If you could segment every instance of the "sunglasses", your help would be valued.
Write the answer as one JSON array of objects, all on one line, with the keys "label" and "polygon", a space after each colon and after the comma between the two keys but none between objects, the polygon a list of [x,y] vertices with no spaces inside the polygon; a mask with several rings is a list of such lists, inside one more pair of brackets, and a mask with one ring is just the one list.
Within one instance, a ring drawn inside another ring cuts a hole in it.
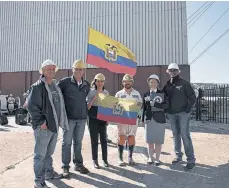
[{"label": "sunglasses", "polygon": [[169,69],[169,72],[178,72],[178,70],[176,69]]}]

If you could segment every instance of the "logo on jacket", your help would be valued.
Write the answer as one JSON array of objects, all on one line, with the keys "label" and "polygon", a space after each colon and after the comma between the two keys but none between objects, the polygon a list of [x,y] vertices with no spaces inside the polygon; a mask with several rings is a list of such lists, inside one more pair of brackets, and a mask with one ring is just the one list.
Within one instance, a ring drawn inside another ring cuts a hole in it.
[{"label": "logo on jacket", "polygon": [[176,86],[176,88],[180,91],[182,87],[182,85],[180,86]]},{"label": "logo on jacket", "polygon": [[116,115],[121,116],[123,113],[124,109],[122,105],[123,104],[121,104],[118,102],[116,102],[113,107],[113,114]]},{"label": "logo on jacket", "polygon": [[159,96],[155,96],[154,101],[158,103],[162,103],[163,99]]},{"label": "logo on jacket", "polygon": [[117,49],[114,45],[108,44],[106,44],[105,47],[105,58],[111,62],[113,62],[117,61],[117,54],[118,50]]}]

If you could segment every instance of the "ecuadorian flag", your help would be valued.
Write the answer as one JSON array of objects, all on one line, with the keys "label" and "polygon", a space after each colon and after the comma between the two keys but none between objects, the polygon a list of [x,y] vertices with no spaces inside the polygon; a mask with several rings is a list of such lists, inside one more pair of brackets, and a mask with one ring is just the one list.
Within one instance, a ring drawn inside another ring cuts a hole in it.
[{"label": "ecuadorian flag", "polygon": [[135,56],[129,49],[122,44],[95,30],[91,28],[89,28],[89,37],[87,55],[87,63],[98,67],[105,68],[112,72],[118,73],[129,74],[133,76],[136,74],[137,65],[136,61]]},{"label": "ecuadorian flag", "polygon": [[97,119],[110,122],[117,123],[132,125],[136,125],[137,118],[140,107],[138,106],[136,101],[128,100],[124,99],[116,98],[112,96],[101,94],[99,94],[97,100],[98,108],[97,115]]}]

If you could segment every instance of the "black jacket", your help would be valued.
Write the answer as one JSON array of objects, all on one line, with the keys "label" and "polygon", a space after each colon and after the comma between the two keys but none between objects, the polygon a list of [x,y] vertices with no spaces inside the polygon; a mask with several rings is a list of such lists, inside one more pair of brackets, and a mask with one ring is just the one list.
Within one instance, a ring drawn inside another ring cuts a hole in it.
[{"label": "black jacket", "polygon": [[196,98],[195,93],[190,83],[189,82],[182,79],[178,76],[172,80],[172,84],[170,80],[169,80],[164,87],[163,90],[166,94],[168,98],[169,102],[169,107],[167,111],[170,114],[174,114],[178,113],[183,112],[189,113],[191,110],[196,101]]},{"label": "black jacket", "polygon": [[37,126],[41,126],[42,124],[46,123],[48,129],[52,132],[57,132],[56,123],[53,114],[52,108],[48,97],[48,93],[45,87],[45,85],[43,81],[39,80],[31,86],[28,99],[28,105],[27,107],[31,117],[32,121],[32,126],[34,130],[35,128],[36,130]]},{"label": "black jacket", "polygon": [[86,80],[82,80],[82,83],[79,88],[78,85],[73,76],[62,79],[62,80],[59,81],[58,85],[60,88],[62,92],[64,98],[67,117],[70,119],[86,119],[88,114],[88,112],[86,98],[90,89],[90,84]]},{"label": "black jacket", "polygon": [[[161,123],[166,123],[165,115],[164,111],[157,111],[153,112],[151,111],[151,107],[150,102],[145,100],[145,96],[146,97],[150,96],[150,91],[149,91],[143,95],[143,105],[142,122],[144,122],[146,120],[151,120],[153,118],[156,122]],[[159,103],[155,102],[154,107],[166,110],[169,107],[168,100],[165,94],[164,96],[164,101],[163,103]],[[157,90],[157,93],[164,93],[163,91]]]}]

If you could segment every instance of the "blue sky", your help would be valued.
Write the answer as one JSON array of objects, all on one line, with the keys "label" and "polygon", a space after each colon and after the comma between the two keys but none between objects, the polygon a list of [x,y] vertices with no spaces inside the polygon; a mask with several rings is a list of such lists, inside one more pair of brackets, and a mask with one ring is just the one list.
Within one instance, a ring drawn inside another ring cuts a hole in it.
[{"label": "blue sky", "polygon": [[[229,83],[229,32],[223,38],[194,63],[191,66],[191,82],[216,83]],[[229,2],[215,2],[204,14],[195,24],[188,29],[188,45],[190,50],[195,44],[221,15],[229,6]],[[229,28],[229,10],[221,19],[193,50],[193,51],[189,53],[189,63],[202,52],[210,44],[224,32]],[[187,4],[187,18],[198,9],[205,1],[200,2],[190,1]]]}]

